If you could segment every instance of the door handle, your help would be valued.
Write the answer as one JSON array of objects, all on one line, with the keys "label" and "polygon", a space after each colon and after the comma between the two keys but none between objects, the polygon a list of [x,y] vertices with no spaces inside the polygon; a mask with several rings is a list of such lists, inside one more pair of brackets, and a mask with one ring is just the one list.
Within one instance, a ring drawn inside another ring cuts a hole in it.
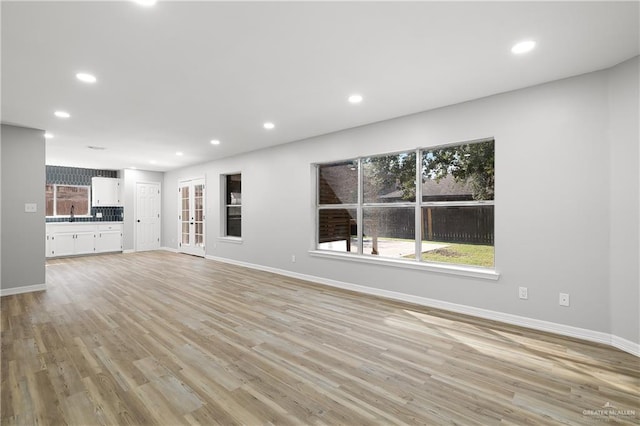
[{"label": "door handle", "polygon": [[136,221],[139,223],[142,221],[139,219]]}]

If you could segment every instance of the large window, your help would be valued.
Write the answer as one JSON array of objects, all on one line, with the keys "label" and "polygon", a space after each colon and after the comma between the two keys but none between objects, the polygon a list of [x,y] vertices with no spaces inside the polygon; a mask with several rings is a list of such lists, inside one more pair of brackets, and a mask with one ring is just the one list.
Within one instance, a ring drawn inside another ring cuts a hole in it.
[{"label": "large window", "polygon": [[317,166],[317,250],[351,253],[368,256],[485,267],[494,267],[494,140],[484,141],[360,158]]},{"label": "large window", "polygon": [[46,216],[69,216],[73,213],[74,216],[90,215],[90,186],[84,186],[47,184],[45,188]]},{"label": "large window", "polygon": [[225,203],[224,222],[223,226],[224,230],[224,236],[241,238],[242,206],[241,174],[231,174],[229,175],[224,175],[224,185]]},{"label": "large window", "polygon": [[358,194],[358,161],[354,160],[318,166],[318,203],[322,206],[318,214],[318,245],[320,249],[347,252],[358,252],[358,246],[353,239],[357,236],[358,222],[357,218]]}]

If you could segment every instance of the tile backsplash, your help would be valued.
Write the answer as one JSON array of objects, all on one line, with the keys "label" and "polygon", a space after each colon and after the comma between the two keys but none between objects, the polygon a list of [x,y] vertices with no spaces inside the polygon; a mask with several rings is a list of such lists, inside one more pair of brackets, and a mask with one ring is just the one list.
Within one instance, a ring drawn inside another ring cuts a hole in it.
[{"label": "tile backsplash", "polygon": [[[96,221],[115,222],[119,222],[123,221],[123,207],[91,207],[91,217],[83,216],[76,216],[74,219],[75,222],[92,222]],[[47,217],[45,222],[69,222],[69,217]],[[98,212],[102,212],[102,217],[100,218],[96,216]]]},{"label": "tile backsplash", "polygon": [[103,177],[118,178],[118,172],[114,170],[103,170],[80,168],[56,166],[46,166],[46,184],[82,185],[91,186],[91,177]]},{"label": "tile backsplash", "polygon": [[[118,172],[114,170],[104,170],[80,168],[57,166],[46,166],[46,184],[76,185],[91,186],[91,177],[103,177],[118,178]],[[123,207],[91,207],[91,217],[75,217],[75,222],[104,221],[123,221]],[[45,222],[69,222],[69,217],[47,217]],[[102,213],[102,217],[99,219],[97,213]]]}]

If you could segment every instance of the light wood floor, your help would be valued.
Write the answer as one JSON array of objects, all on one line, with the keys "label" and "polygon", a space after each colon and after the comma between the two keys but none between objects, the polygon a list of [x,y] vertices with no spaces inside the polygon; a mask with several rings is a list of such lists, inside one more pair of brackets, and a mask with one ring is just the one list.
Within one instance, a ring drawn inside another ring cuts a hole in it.
[{"label": "light wood floor", "polygon": [[[2,361],[1,424],[109,425],[124,424],[200,425],[325,424],[364,425],[385,424],[599,424],[604,421],[634,424],[640,422],[639,391],[640,359],[613,348],[435,310],[329,288],[271,274],[165,251],[52,260],[47,263],[48,291],[3,297],[1,301]],[[597,410],[613,411],[616,416],[596,416]]]}]

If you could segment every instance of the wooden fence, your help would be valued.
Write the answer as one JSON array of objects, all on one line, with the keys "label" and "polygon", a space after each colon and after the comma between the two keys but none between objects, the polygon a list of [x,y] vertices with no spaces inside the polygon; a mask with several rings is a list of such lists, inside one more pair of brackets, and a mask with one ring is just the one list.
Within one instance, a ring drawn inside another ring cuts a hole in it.
[{"label": "wooden fence", "polygon": [[[456,243],[494,245],[494,206],[465,206],[463,207],[422,207],[422,240],[437,241]],[[415,229],[415,216],[414,209],[400,208],[378,208],[375,214],[365,214],[364,233],[364,238],[371,238],[375,234],[381,238],[414,239]],[[355,210],[340,209],[320,210],[319,220],[319,242],[346,240],[349,247],[350,238],[356,234]]]},{"label": "wooden fence", "polygon": [[[485,244],[494,245],[494,206],[467,206],[463,207],[422,207],[422,240],[458,243]],[[414,239],[414,229],[415,217],[413,209],[380,209],[376,219],[376,227],[372,226],[365,221],[364,228],[366,237],[371,237],[372,231],[375,227],[379,237],[407,239]]]}]

